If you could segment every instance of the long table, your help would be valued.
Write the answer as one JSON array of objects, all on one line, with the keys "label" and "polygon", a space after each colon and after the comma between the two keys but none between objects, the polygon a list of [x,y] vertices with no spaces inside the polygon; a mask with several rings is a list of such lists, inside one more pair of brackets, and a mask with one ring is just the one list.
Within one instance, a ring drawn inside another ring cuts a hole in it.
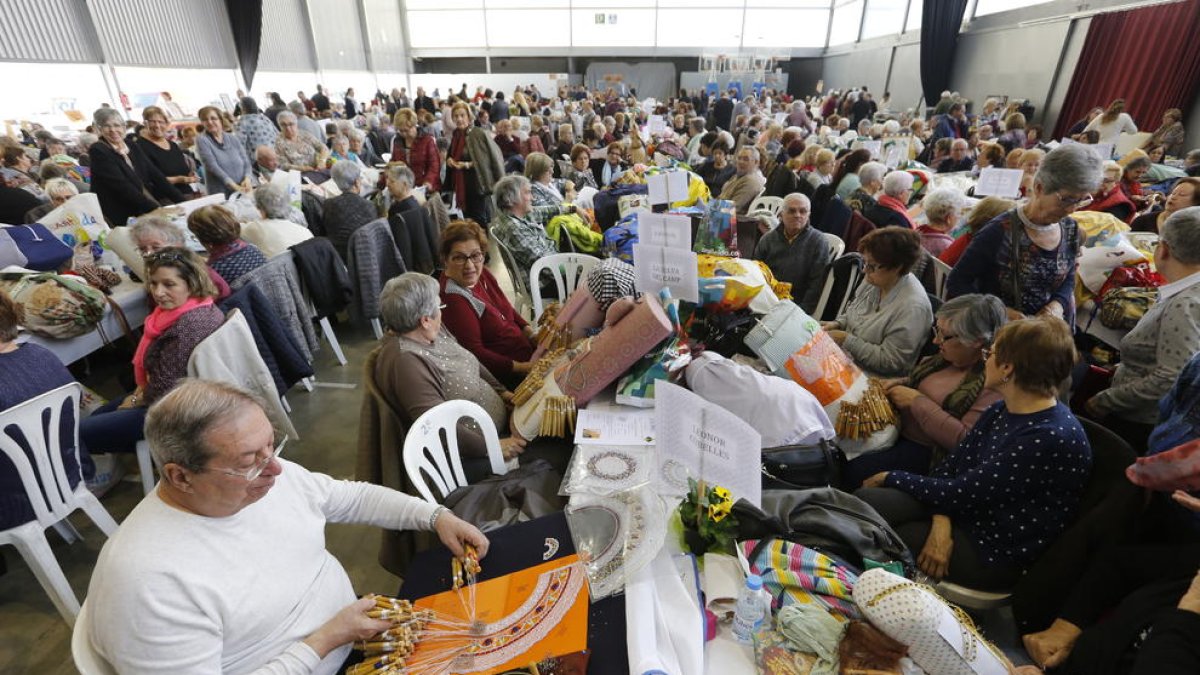
[{"label": "long table", "polygon": [[[111,342],[125,336],[124,329],[111,306],[105,308],[104,316],[95,329],[83,335],[68,339],[55,339],[23,332],[17,342],[26,342],[39,345],[53,352],[64,365],[68,365],[89,355],[105,345],[106,341]],[[131,329],[135,330],[141,327],[144,323],[149,311],[146,291],[142,284],[123,277],[122,283],[113,289],[111,298],[122,310]]]}]

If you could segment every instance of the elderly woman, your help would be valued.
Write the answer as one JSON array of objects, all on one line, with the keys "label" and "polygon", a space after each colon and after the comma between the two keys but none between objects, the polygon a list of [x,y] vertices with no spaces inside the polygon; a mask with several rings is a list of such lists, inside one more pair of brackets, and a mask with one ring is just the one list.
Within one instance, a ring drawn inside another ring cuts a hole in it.
[{"label": "elderly woman", "polygon": [[[277,438],[261,405],[250,393],[228,384],[193,379],[180,385],[149,412],[145,430],[162,477],[157,489],[138,504],[96,565],[88,595],[88,606],[105,620],[93,622],[84,638],[114,672],[285,672],[330,673],[338,671],[351,652],[352,644],[393,626],[391,622],[369,616],[376,608],[375,598],[357,599],[345,569],[325,548],[325,531],[330,523],[362,523],[393,530],[431,530],[456,557],[464,554],[464,545],[471,544],[482,558],[488,552],[488,538],[444,507],[377,485],[335,479],[280,458],[287,438]],[[285,554],[289,563],[274,570],[273,559]],[[246,594],[253,587],[253,604]]]},{"label": "elderly woman", "polygon": [[1017,164],[1014,168],[1022,170],[1023,174],[1019,192],[1022,198],[1027,198],[1030,196],[1037,173],[1046,154],[1045,152],[1039,149],[1030,149],[1023,151]]},{"label": "elderly woman", "polygon": [[367,140],[366,134],[359,129],[355,128],[350,128],[345,130],[344,136],[346,136],[350,153],[358,156],[359,160],[364,166],[370,167],[383,162],[375,153],[371,144]]},{"label": "elderly woman", "polygon": [[1120,342],[1121,359],[1110,387],[1087,400],[1086,411],[1124,438],[1141,454],[1145,453],[1147,439],[1157,419],[1159,400],[1170,390],[1175,378],[1193,354],[1200,350],[1200,207],[1188,207],[1175,212],[1162,224],[1154,257],[1156,269],[1169,282],[1160,288],[1158,300]]},{"label": "elderly woman", "polygon": [[38,172],[34,170],[34,161],[23,147],[5,146],[0,157],[4,168],[0,175],[0,179],[5,180],[11,187],[18,187],[28,192],[40,201],[45,201],[47,197],[38,179]]},{"label": "elderly woman", "polygon": [[896,227],[887,227],[872,231],[861,239],[859,247],[864,259],[865,286],[860,287],[854,299],[836,321],[823,323],[831,338],[840,345],[864,371],[880,377],[900,377],[910,372],[928,338],[933,315],[928,295],[918,280],[909,272],[922,256],[920,237],[914,230]]},{"label": "elderly woman", "polygon": [[287,171],[299,170],[314,182],[324,182],[329,176],[321,170],[325,167],[328,156],[328,149],[317,137],[299,128],[296,116],[289,111],[283,111],[277,117],[280,133],[275,140],[275,148],[279,161],[280,169]]},{"label": "elderly woman", "polygon": [[944,262],[953,267],[959,260],[971,242],[975,234],[992,220],[1015,207],[1017,202],[994,196],[987,196],[980,200],[967,215],[965,231],[938,257]]},{"label": "elderly woman", "polygon": [[1103,212],[1110,214],[1124,222],[1129,223],[1137,211],[1137,207],[1121,187],[1122,167],[1115,161],[1109,160],[1104,162],[1103,169],[1103,177],[1099,188],[1093,195],[1093,201],[1088,207],[1089,211]]},{"label": "elderly woman", "polygon": [[[14,222],[30,223],[38,222],[46,215],[66,202],[70,198],[79,194],[78,189],[71,181],[61,177],[47,179],[44,188],[45,194],[49,201],[33,208],[25,213],[23,219]],[[0,222],[12,222],[6,221],[0,219]]]},{"label": "elderly woman", "polygon": [[1145,143],[1141,149],[1148,151],[1152,148],[1159,146],[1164,146],[1166,156],[1181,157],[1185,150],[1186,132],[1182,124],[1183,113],[1177,108],[1170,108],[1164,112],[1162,123]]},{"label": "elderly woman", "polygon": [[559,124],[557,131],[557,136],[558,142],[549,153],[554,160],[565,159],[572,159],[574,143],[574,130],[571,124],[566,122]]},{"label": "elderly woman", "polygon": [[989,142],[981,142],[978,148],[975,171],[976,177],[982,168],[1005,168],[1005,150],[1000,144]]},{"label": "elderly woman", "polygon": [[[152,215],[148,215],[137,219],[129,228],[130,239],[141,259],[136,266],[131,263],[126,263],[141,276],[145,276],[144,260],[161,249],[169,248],[185,248],[186,240],[183,231],[166,218]],[[210,267],[205,266],[205,270],[216,291],[215,299],[219,302],[229,296],[231,292],[229,286],[221,276]]]},{"label": "elderly woman", "polygon": [[244,240],[257,247],[265,257],[269,259],[286,251],[294,245],[312,238],[313,234],[310,230],[293,222],[289,218],[292,208],[286,189],[279,185],[267,183],[255,189],[253,198],[263,219],[243,223],[240,234]]},{"label": "elderly woman", "polygon": [[702,178],[712,194],[719,195],[728,181],[733,178],[736,173],[736,168],[728,161],[729,146],[722,141],[718,140],[712,144],[709,159],[697,169],[697,174]]},{"label": "elderly woman", "polygon": [[92,454],[110,452],[134,452],[138,441],[143,439],[143,425],[148,407],[168,392],[188,374],[188,362],[194,348],[224,323],[224,313],[213,304],[216,291],[199,257],[186,249],[168,247],[146,257],[147,291],[155,306],[146,319],[143,334],[133,357],[133,365],[136,390],[123,398],[116,398],[92,414],[87,425],[81,428],[81,438]]},{"label": "elderly woman", "polygon": [[1141,182],[1153,164],[1147,154],[1140,150],[1133,150],[1120,159],[1118,163],[1123,169],[1119,188],[1127,195],[1139,211],[1152,203],[1152,197],[1143,193]]},{"label": "elderly woman", "polygon": [[252,188],[252,175],[253,165],[242,139],[234,133],[225,131],[219,109],[213,106],[202,107],[198,114],[205,131],[197,138],[197,146],[200,158],[205,170],[206,188],[209,194],[224,194],[228,196],[235,192],[249,193]]},{"label": "elderly woman", "polygon": [[496,183],[494,198],[499,212],[490,229],[492,235],[512,253],[519,268],[513,272],[528,276],[530,268],[537,259],[559,252],[557,246],[548,236],[544,227],[535,214],[532,202],[532,190],[529,180],[520,175],[508,175]]},{"label": "elderly woman", "polygon": [[811,169],[806,169],[801,175],[812,185],[814,190],[822,185],[828,184],[832,182],[836,164],[836,155],[832,150],[815,146],[808,147],[818,149],[813,158],[813,164]]},{"label": "elderly woman", "polygon": [[1005,123],[1005,132],[999,137],[998,141],[1005,149],[1010,151],[1016,148],[1027,148],[1026,127],[1026,118],[1021,112],[1015,112],[1007,116]]},{"label": "elderly woman", "polygon": [[337,162],[348,161],[357,164],[361,167],[365,167],[365,165],[357,154],[351,151],[349,140],[345,135],[339,133],[331,139],[330,144],[331,153],[328,161],[332,165]]},{"label": "elderly woman", "polygon": [[856,176],[859,184],[844,200],[849,207],[865,215],[877,205],[875,195],[879,194],[883,186],[883,180],[888,171],[887,167],[879,162],[867,162],[858,169]]},{"label": "elderly woman", "polygon": [[[511,395],[478,359],[443,328],[438,282],[427,275],[409,272],[388,281],[380,295],[382,320],[388,332],[376,357],[375,377],[385,398],[411,422],[428,410],[445,401],[461,399],[481,405],[501,434],[509,428],[509,403]],[[468,481],[477,481],[489,472],[486,446],[481,432],[464,423],[458,426],[459,447]],[[501,439],[501,449],[505,461],[524,452],[526,441],[516,436]]]},{"label": "elderly woman", "polygon": [[1024,315],[1049,315],[1064,319],[1071,325],[1074,320],[1074,290],[1078,253],[1082,240],[1077,224],[1069,214],[1091,203],[1093,193],[1100,183],[1102,162],[1097,154],[1078,144],[1057,147],[1047,155],[1037,173],[1028,201],[993,221],[976,234],[949,276],[947,290],[949,297],[970,293],[987,293],[1000,297],[1015,318]]},{"label": "elderly woman", "polygon": [[118,112],[110,108],[99,108],[94,114],[93,123],[102,137],[88,148],[91,172],[91,190],[97,195],[104,217],[114,226],[126,225],[129,220],[159,207],[157,199],[173,203],[182,202],[183,196],[142,152],[136,144],[127,144],[124,139],[126,125]]},{"label": "elderly woman", "polygon": [[917,556],[919,568],[930,576],[985,590],[1007,590],[1073,520],[1091,469],[1091,450],[1084,431],[1069,409],[1055,398],[1059,384],[1068,377],[1077,357],[1070,329],[1062,322],[1046,316],[1009,323],[997,332],[994,346],[984,349],[984,387],[998,391],[1003,400],[984,411],[960,443],[928,477],[905,471],[886,471],[868,478],[856,495],[868,502],[884,517]]},{"label": "elderly woman", "polygon": [[933,341],[939,348],[938,353],[920,361],[909,376],[885,381],[889,399],[900,413],[902,439],[892,448],[859,456],[849,462],[844,477],[847,486],[856,486],[864,479],[880,471],[901,470],[924,475],[958,445],[987,408],[1000,399],[999,392],[984,387],[985,373],[983,350],[989,348],[998,330],[1007,320],[1003,303],[993,296],[972,294],[947,301],[936,313]]},{"label": "elderly woman", "polygon": [[922,206],[929,222],[918,227],[916,231],[920,234],[922,246],[932,255],[938,258],[955,240],[950,234],[958,224],[960,212],[964,205],[965,200],[961,192],[956,189],[947,187],[935,189],[926,195],[922,201]]},{"label": "elderly woman", "polygon": [[442,233],[440,252],[445,271],[440,282],[441,299],[444,306],[443,323],[459,343],[469,351],[501,382],[515,388],[529,370],[534,349],[532,328],[513,308],[494,277],[485,265],[485,253],[488,248],[487,236],[479,225],[470,220],[452,222]]},{"label": "elderly woman", "polygon": [[871,161],[871,153],[865,149],[858,149],[852,151],[841,158],[830,184],[834,187],[837,195],[845,201],[849,199],[851,194],[861,186],[859,171],[864,165]]},{"label": "elderly woman", "polygon": [[[1178,180],[1166,200],[1164,208],[1160,211],[1147,213],[1137,217],[1131,222],[1131,229],[1135,232],[1159,232],[1163,223],[1173,214],[1180,209],[1195,206],[1200,206],[1200,178],[1187,177]],[[50,193],[49,182],[46,191]]]},{"label": "elderly woman", "polygon": [[143,128],[135,143],[143,153],[163,174],[169,183],[179,186],[187,193],[192,193],[191,186],[199,182],[194,165],[184,151],[166,135],[170,128],[166,114],[158,106],[149,106],[142,111]]},{"label": "elderly woman", "polygon": [[208,253],[208,266],[223,278],[231,287],[239,278],[265,264],[267,259],[259,249],[241,238],[241,225],[232,212],[222,206],[214,205],[201,208],[189,214],[187,221],[188,228]]},{"label": "elderly woman", "polygon": [[397,111],[393,119],[396,133],[392,143],[390,162],[402,162],[412,170],[416,181],[414,187],[428,186],[432,194],[441,191],[441,158],[432,135],[419,133],[416,114],[410,109],[405,108]]},{"label": "elderly woman", "polygon": [[865,214],[868,218],[878,226],[886,226],[893,225],[915,229],[915,224],[909,214],[907,208],[908,203],[912,196],[913,190],[914,176],[906,171],[891,171],[883,178],[882,189],[877,196],[877,204],[875,208],[869,208]]},{"label": "elderly woman", "polygon": [[386,171],[387,219],[397,247],[408,270],[432,273],[438,266],[437,254],[438,240],[437,228],[413,193],[414,176],[409,168],[400,164],[391,164]]},{"label": "elderly woman", "polygon": [[532,206],[533,212],[540,222],[546,223],[554,216],[564,212],[563,205],[568,201],[564,195],[567,190],[567,181],[557,181],[553,179],[553,162],[550,157],[542,153],[531,153],[526,159],[524,175],[531,182]]},{"label": "elderly woman", "polygon": [[273,146],[278,134],[278,130],[274,122],[265,114],[260,111],[256,101],[253,97],[247,96],[240,99],[241,107],[241,113],[235,124],[235,131],[245,144],[245,149],[248,157],[253,157],[257,148],[264,145]]},{"label": "elderly woman", "polygon": [[348,259],[348,246],[350,237],[357,229],[378,218],[377,210],[371,202],[361,194],[363,184],[361,167],[355,162],[337,162],[331,170],[332,179],[342,194],[325,200],[323,208],[324,223],[326,235],[344,260]]},{"label": "elderly woman", "polygon": [[460,102],[452,107],[451,113],[455,126],[447,156],[446,187],[454,193],[456,203],[463,211],[465,217],[481,222],[488,222],[490,209],[486,196],[491,194],[496,183],[504,174],[503,163],[499,149],[486,131],[470,125],[470,107],[465,103]]},{"label": "elderly woman", "polygon": [[599,189],[593,172],[590,167],[591,157],[591,149],[586,145],[581,143],[573,146],[570,153],[570,158],[572,169],[564,178],[572,182],[577,190],[587,187]]}]

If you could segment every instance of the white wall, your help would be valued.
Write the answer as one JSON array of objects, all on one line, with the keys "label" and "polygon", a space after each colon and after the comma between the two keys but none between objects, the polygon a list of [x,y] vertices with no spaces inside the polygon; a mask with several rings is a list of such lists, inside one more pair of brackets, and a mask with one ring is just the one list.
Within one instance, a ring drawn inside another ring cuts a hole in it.
[{"label": "white wall", "polygon": [[[468,93],[473,94],[476,87],[481,86],[497,91],[505,91],[506,98],[510,98],[513,90],[518,86],[524,87],[534,83],[544,95],[557,90],[561,80],[565,85],[567,78],[566,73],[521,73],[461,74],[411,74],[410,94],[416,91],[416,86],[424,87],[427,93],[431,94],[435,88],[444,98],[450,91],[457,92],[466,81]],[[387,91],[393,86],[405,86],[401,85],[387,85]],[[580,81],[577,76],[573,81]]]}]

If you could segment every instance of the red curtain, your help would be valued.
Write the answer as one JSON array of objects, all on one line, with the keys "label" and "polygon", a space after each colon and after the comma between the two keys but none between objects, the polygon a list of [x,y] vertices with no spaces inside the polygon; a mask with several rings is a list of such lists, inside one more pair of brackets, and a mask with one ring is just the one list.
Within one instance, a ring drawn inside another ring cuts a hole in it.
[{"label": "red curtain", "polygon": [[1163,113],[1170,108],[1186,109],[1195,98],[1200,80],[1200,1],[1185,0],[1180,2],[1100,15],[1093,17],[1062,108],[1058,116],[1054,137],[1060,138],[1093,107],[1106,107],[1113,99],[1122,98],[1126,100],[1126,109],[1142,131],[1154,131],[1161,123]]}]

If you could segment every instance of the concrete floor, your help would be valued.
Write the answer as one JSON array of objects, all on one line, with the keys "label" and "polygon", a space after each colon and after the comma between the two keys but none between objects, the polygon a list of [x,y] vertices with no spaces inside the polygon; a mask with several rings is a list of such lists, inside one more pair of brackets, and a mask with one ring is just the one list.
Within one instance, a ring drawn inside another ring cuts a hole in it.
[{"label": "concrete floor", "polygon": [[[288,442],[286,456],[312,470],[347,479],[353,479],[361,398],[362,364],[376,341],[368,328],[342,323],[335,328],[349,363],[340,367],[324,342],[316,358],[318,386],[311,393],[298,386],[287,395],[293,410],[291,417],[302,438]],[[9,571],[0,577],[0,673],[75,674],[70,652],[70,630],[14,547],[0,547]],[[401,580],[382,569],[376,562],[380,535],[378,529],[366,526],[332,525],[327,528],[327,547],[345,566],[357,592],[395,593]],[[83,601],[94,564],[106,538],[81,511],[69,518],[84,538],[70,546],[51,529],[46,536],[78,599]],[[133,456],[125,458],[129,474],[102,499],[103,506],[120,523],[143,496]],[[99,356],[85,382],[111,397],[122,390],[115,375],[117,366],[103,364],[104,355]],[[121,354],[111,354],[107,360],[128,366]],[[353,388],[325,386],[321,383],[347,385]]]}]

